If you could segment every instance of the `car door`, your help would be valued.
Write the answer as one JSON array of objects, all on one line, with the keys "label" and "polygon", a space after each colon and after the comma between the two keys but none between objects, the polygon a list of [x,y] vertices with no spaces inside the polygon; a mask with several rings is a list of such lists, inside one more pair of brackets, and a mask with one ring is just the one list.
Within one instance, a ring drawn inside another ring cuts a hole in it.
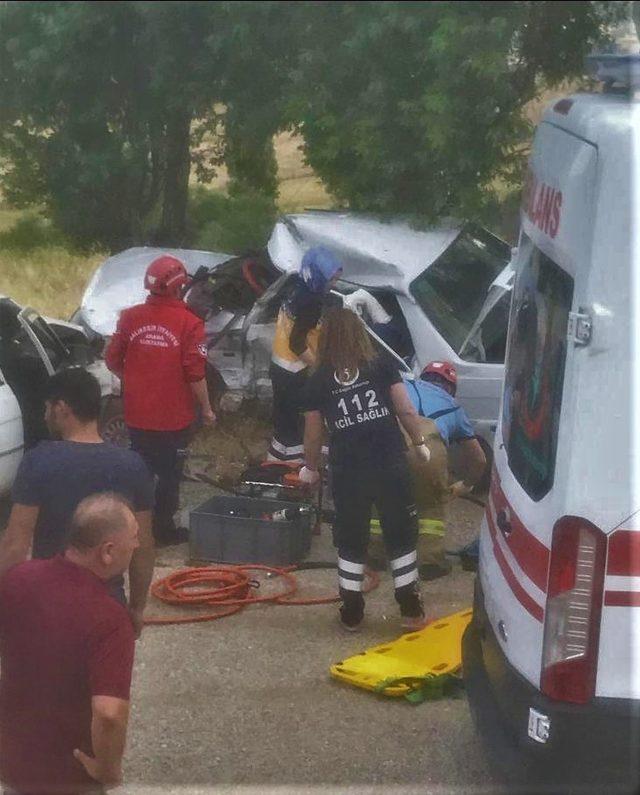
[{"label": "car door", "polygon": [[6,382],[2,371],[0,371],[0,496],[6,494],[11,488],[23,453],[24,441],[21,411],[17,400],[11,388]]}]

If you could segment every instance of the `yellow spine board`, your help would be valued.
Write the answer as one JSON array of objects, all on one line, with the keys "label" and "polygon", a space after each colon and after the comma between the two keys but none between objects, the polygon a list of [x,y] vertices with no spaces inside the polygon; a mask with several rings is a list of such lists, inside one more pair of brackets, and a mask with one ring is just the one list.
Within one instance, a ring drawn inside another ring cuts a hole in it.
[{"label": "yellow spine board", "polygon": [[[472,609],[467,609],[435,621],[422,630],[402,636],[397,640],[374,647],[331,666],[330,675],[339,680],[358,687],[373,691],[385,680],[405,678],[420,678],[430,674],[437,675],[457,672],[461,666],[461,641],[463,633],[472,616]],[[384,691],[385,696],[404,697],[410,689],[408,683],[388,686]]]}]

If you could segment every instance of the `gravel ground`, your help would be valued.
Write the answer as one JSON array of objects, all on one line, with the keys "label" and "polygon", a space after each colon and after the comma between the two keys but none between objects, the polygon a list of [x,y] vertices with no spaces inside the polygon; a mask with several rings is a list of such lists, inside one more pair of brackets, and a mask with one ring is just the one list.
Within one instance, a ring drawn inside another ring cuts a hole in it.
[{"label": "gravel ground", "polygon": [[[255,793],[270,792],[401,793],[496,792],[474,732],[465,698],[412,705],[400,700],[383,698],[330,680],[327,669],[334,662],[399,635],[398,618],[389,575],[384,574],[379,588],[368,597],[366,626],[357,636],[345,634],[336,622],[336,605],[309,607],[253,607],[231,617],[209,623],[147,628],[138,646],[133,695],[133,705],[123,792]],[[471,605],[473,576],[456,567],[450,576],[423,586],[428,614],[441,617]],[[448,546],[453,549],[474,538],[482,508],[460,499],[452,507]],[[307,594],[335,591],[335,571],[313,571],[299,575]],[[186,564],[187,547],[164,549],[158,555],[157,577]],[[310,560],[335,560],[328,526],[314,538]],[[211,487],[185,482],[183,492],[185,511],[212,496]],[[157,603],[150,605],[150,612],[159,611]]]}]

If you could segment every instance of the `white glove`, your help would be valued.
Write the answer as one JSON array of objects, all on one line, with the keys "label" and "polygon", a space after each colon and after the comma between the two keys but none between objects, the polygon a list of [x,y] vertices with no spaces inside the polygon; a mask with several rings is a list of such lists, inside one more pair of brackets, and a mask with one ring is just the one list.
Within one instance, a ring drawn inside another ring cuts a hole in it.
[{"label": "white glove", "polygon": [[466,484],[461,480],[455,482],[449,487],[449,491],[452,498],[455,498],[469,495],[473,491],[473,487]]},{"label": "white glove", "polygon": [[298,474],[298,479],[302,482],[309,485],[315,485],[319,480],[320,476],[318,470],[311,470],[304,465]]},{"label": "white glove", "polygon": [[431,456],[430,451],[426,444],[422,442],[422,444],[414,446],[415,451],[418,458],[421,463],[429,463]]},{"label": "white glove", "polygon": [[343,297],[344,306],[350,309],[361,316],[365,309],[372,323],[377,324],[385,324],[390,322],[392,318],[384,309],[381,305],[370,293],[363,289],[359,289],[353,293]]}]

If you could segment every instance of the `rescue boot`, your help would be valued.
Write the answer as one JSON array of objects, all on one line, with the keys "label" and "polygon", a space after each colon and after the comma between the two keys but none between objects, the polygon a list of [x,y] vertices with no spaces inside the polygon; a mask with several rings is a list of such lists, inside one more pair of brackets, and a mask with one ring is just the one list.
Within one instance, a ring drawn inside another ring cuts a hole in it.
[{"label": "rescue boot", "polygon": [[425,532],[421,531],[418,537],[417,547],[418,565],[418,570],[421,581],[431,581],[447,575],[451,573],[452,569],[451,563],[446,557],[444,542],[444,537],[439,533]]},{"label": "rescue boot", "polygon": [[358,632],[364,617],[364,598],[362,593],[347,590],[340,587],[340,593],[341,601],[339,609],[339,621],[344,630],[351,632]]}]

